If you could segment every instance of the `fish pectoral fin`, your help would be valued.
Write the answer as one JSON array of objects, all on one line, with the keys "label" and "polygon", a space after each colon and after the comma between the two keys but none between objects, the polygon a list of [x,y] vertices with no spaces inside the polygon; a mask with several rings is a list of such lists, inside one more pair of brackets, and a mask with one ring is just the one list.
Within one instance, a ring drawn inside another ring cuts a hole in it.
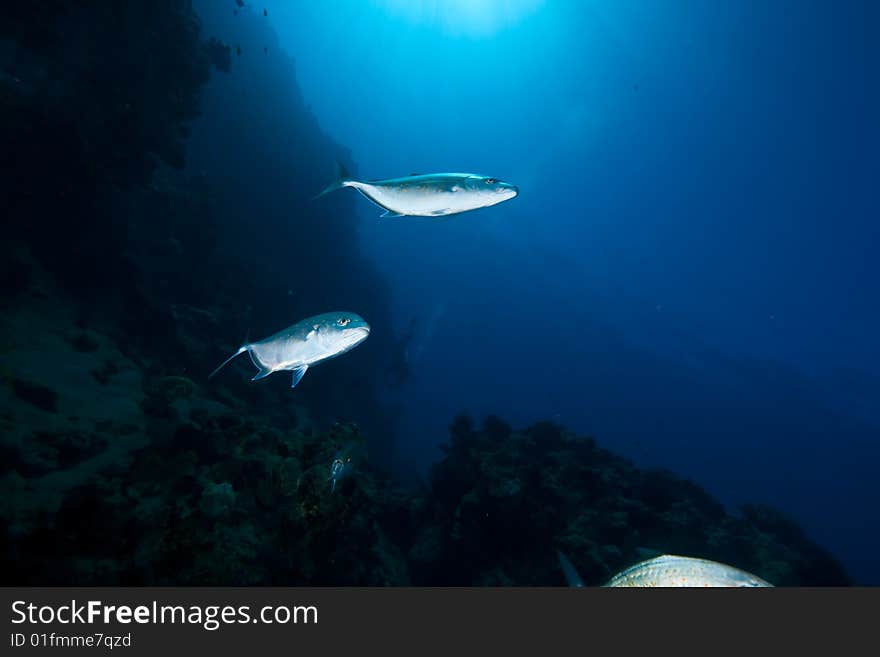
[{"label": "fish pectoral fin", "polygon": [[390,217],[401,217],[405,215],[398,213],[397,213],[391,210],[387,210],[381,214],[379,218]]},{"label": "fish pectoral fin", "polygon": [[299,383],[306,372],[308,368],[308,365],[303,364],[291,370],[292,374],[292,379],[291,388],[294,388]]},{"label": "fish pectoral fin", "polygon": [[450,214],[450,212],[448,208],[444,208],[446,209],[442,209],[434,210],[430,212],[430,216],[444,216]]}]

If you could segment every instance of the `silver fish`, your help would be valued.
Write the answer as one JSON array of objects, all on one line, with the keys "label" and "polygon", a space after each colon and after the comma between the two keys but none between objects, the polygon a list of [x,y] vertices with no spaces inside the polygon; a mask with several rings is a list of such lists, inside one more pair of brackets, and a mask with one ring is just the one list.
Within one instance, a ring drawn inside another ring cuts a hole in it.
[{"label": "silver fish", "polygon": [[371,327],[357,314],[349,312],[330,312],[305,319],[281,331],[262,340],[245,344],[211,373],[209,379],[241,353],[248,352],[253,363],[259,370],[252,380],[262,379],[275,371],[292,371],[292,387],[296,386],[310,366],[348,352],[368,337]]},{"label": "silver fish", "polygon": [[495,178],[476,174],[462,173],[411,174],[404,177],[380,180],[360,181],[351,178],[341,165],[337,163],[337,179],[314,198],[345,187],[352,187],[383,210],[382,217],[410,216],[433,217],[451,215],[491,206],[517,196],[519,187]]},{"label": "silver fish", "polygon": [[331,482],[331,493],[335,491],[336,482],[347,476],[353,468],[352,460],[350,456],[340,456],[335,457],[330,468],[330,476],[328,480]]},{"label": "silver fish", "polygon": [[750,573],[728,565],[704,559],[672,555],[662,555],[636,564],[613,576],[604,586],[609,587],[773,587],[770,583]]}]

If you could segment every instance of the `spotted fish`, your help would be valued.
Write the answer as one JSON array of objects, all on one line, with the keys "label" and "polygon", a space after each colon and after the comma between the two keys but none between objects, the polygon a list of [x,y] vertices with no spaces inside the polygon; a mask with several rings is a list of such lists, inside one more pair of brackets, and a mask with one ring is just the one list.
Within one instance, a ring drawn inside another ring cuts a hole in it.
[{"label": "spotted fish", "polygon": [[609,587],[772,587],[773,585],[753,574],[725,564],[705,559],[666,554],[640,562],[613,576],[604,586]]}]

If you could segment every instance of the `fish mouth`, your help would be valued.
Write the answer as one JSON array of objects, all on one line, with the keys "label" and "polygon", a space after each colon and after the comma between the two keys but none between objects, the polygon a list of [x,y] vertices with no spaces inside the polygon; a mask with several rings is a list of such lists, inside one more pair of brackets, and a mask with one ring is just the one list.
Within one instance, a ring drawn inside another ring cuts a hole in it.
[{"label": "fish mouth", "polygon": [[346,329],[339,334],[336,342],[337,354],[346,352],[352,349],[364,341],[368,336],[371,329],[367,326],[359,326]]},{"label": "fish mouth", "polygon": [[508,183],[504,183],[499,186],[499,191],[504,197],[506,199],[512,198],[518,196],[519,192],[518,186]]},{"label": "fish mouth", "polygon": [[355,342],[359,342],[365,339],[369,336],[371,328],[367,325],[355,327],[350,329],[350,333],[352,337]]}]

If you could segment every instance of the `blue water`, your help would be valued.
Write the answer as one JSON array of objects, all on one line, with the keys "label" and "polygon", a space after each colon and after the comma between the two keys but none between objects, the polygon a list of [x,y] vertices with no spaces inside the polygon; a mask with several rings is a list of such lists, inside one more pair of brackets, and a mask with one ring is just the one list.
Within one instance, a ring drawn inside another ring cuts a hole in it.
[{"label": "blue water", "polygon": [[[494,412],[516,425],[538,419],[554,419],[643,464],[664,466],[699,483],[732,507],[750,501],[774,504],[797,518],[812,536],[840,557],[858,582],[880,584],[877,465],[880,454],[880,329],[877,182],[876,44],[868,38],[879,12],[871,2],[676,2],[521,0],[349,0],[252,4],[235,17],[224,3],[201,1],[205,30],[260,56],[263,48],[293,56],[298,86],[322,129],[347,149],[359,177],[380,179],[414,172],[473,171],[516,183],[521,195],[510,202],[446,220],[378,219],[378,209],[360,198],[356,225],[363,251],[380,267],[393,300],[393,328],[401,333],[417,318],[410,348],[413,378],[386,393],[404,413],[398,429],[403,469],[417,477],[436,457],[452,415],[464,409],[478,416]],[[333,152],[310,171],[317,191],[332,177]],[[231,76],[259,75],[243,56]],[[267,44],[257,20],[267,21],[278,38]],[[276,80],[279,95],[289,92],[284,80]]]}]

